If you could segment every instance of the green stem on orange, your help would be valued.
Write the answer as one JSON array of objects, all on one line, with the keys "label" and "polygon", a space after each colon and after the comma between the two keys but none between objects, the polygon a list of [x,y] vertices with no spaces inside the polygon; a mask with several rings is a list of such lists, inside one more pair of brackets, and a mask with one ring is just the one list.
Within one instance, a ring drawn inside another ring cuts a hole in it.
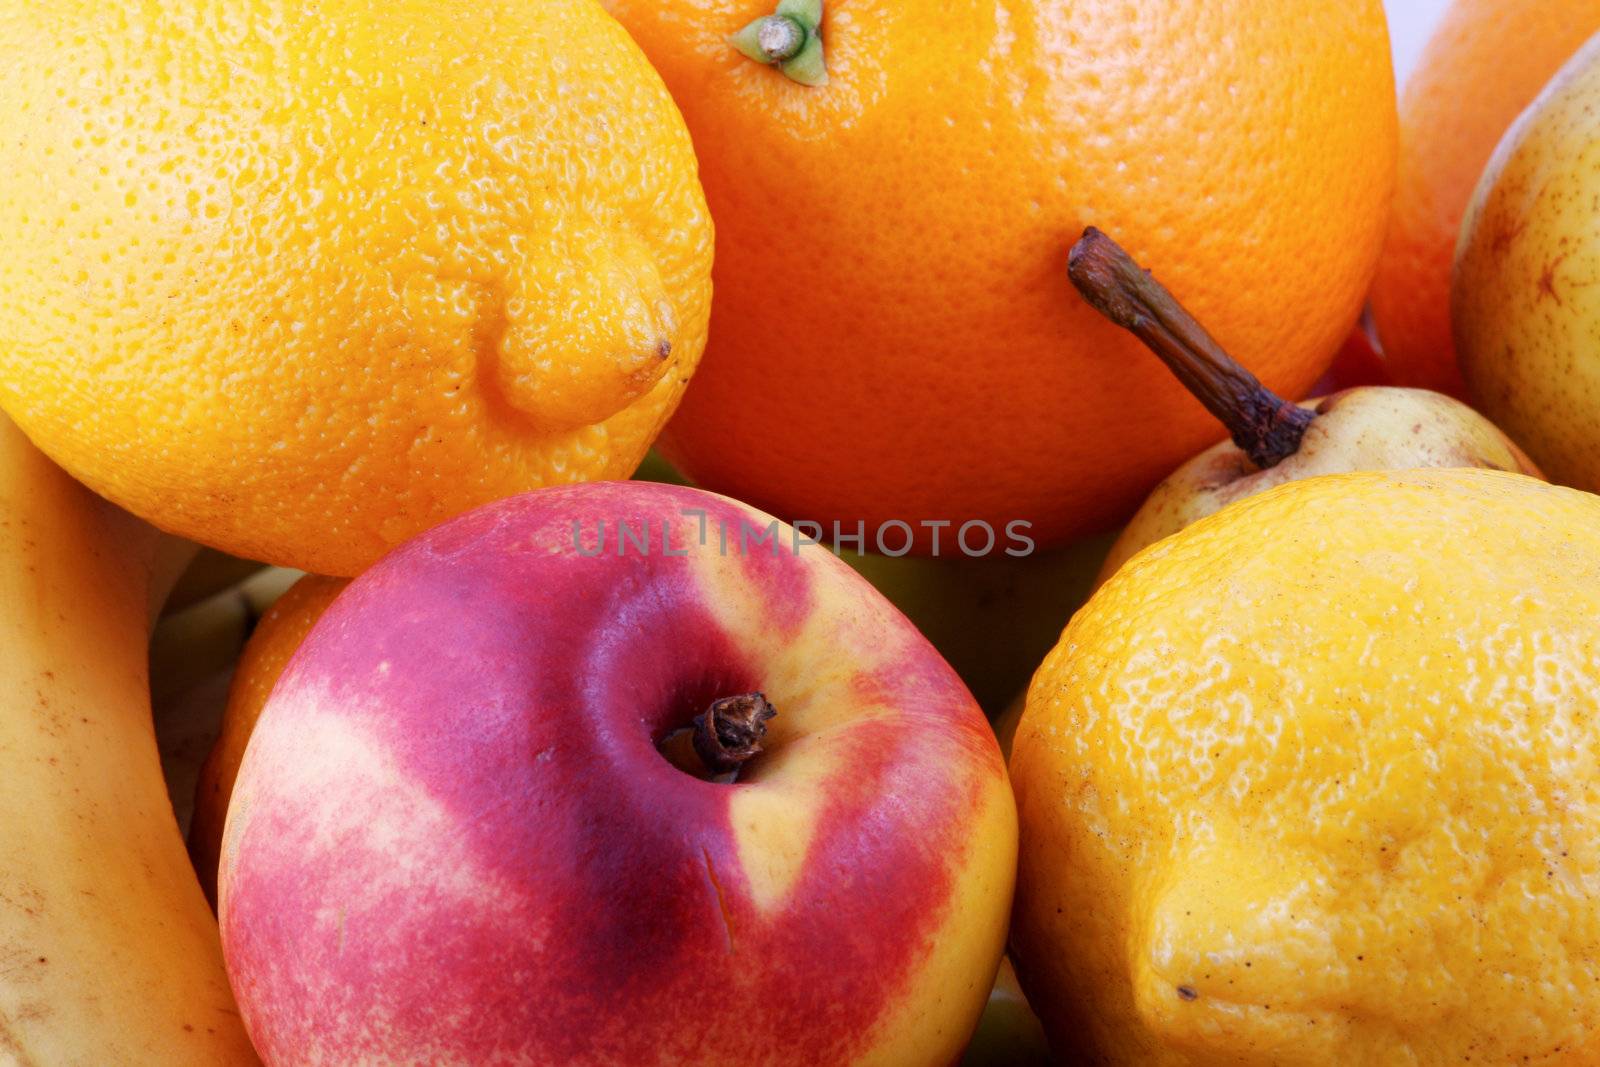
[{"label": "green stem on orange", "polygon": [[730,42],[740,53],[757,62],[776,66],[785,76],[802,85],[821,86],[827,82],[821,31],[823,13],[822,0],[779,0],[774,14],[756,19],[731,37]]},{"label": "green stem on orange", "polygon": [[1168,367],[1184,386],[1227,428],[1234,441],[1259,468],[1270,468],[1296,452],[1315,414],[1276,395],[1231,357],[1158,281],[1132,259],[1112,238],[1090,226],[1069,253],[1068,276],[1087,302],[1112,321],[1138,336]]}]

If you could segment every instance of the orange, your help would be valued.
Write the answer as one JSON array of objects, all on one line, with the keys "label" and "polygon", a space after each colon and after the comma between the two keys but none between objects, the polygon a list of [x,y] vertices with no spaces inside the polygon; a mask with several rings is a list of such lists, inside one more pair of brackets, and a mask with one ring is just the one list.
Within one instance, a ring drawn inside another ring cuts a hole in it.
[{"label": "orange", "polygon": [[1508,126],[1587,38],[1600,29],[1600,3],[1595,0],[1456,0],[1435,32],[1407,84],[1401,104],[1401,145],[1399,175],[1390,228],[1370,295],[1377,332],[1395,383],[1435,389],[1463,398],[1465,389],[1452,341],[1449,303],[1452,263],[1462,218],[1485,164]]},{"label": "orange", "polygon": [[220,735],[200,771],[189,837],[189,850],[207,897],[215,902],[220,847],[228,804],[249,738],[279,676],[312,627],[349,581],[307,574],[288,589],[260,619],[239,660],[228,693]]},{"label": "orange", "polygon": [[451,2],[447,0],[191,0],[179,4],[55,1],[10,6],[0,22],[0,109],[7,115],[0,170],[0,406],[52,457],[92,488],[166,529],[238,555],[325,573],[353,574],[400,540],[478,503],[547,484],[628,476],[671,411],[704,346],[712,237],[688,134],[662,83],[621,27],[589,0]]},{"label": "orange", "polygon": [[1088,223],[1108,231],[1155,271],[1272,389],[1297,397],[1319,376],[1356,320],[1379,247],[1393,182],[1396,124],[1386,22],[1378,0],[950,0],[826,0],[821,27],[827,83],[805,86],[740,53],[727,37],[772,9],[772,0],[606,0],[662,73],[693,133],[717,233],[712,335],[702,368],[663,440],[663,450],[697,482],[794,519],[855,522],[1028,519],[1041,545],[1112,524],[1180,461],[1221,436],[1217,425],[1151,355],[1077,299],[1065,278],[1067,250]]}]

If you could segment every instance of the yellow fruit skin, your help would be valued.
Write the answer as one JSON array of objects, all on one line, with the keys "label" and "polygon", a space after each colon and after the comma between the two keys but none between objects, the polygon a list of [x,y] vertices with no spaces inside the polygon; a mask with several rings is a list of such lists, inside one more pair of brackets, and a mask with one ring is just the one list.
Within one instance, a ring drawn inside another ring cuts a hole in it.
[{"label": "yellow fruit skin", "polygon": [[591,1],[242,0],[117,4],[65,1],[9,5],[0,15],[0,110],[8,116],[0,167],[0,404],[48,454],[93,488],[162,527],[235,554],[323,573],[354,574],[398,541],[481,502],[547,484],[628,476],[673,408],[705,344],[712,237],[689,137],[663,85],[622,29]]},{"label": "yellow fruit skin", "polygon": [[153,600],[164,594],[179,569],[162,567],[167,539],[91,495],[42,456],[9,421],[0,416],[0,708],[0,748],[7,769],[0,777],[0,824],[5,827],[0,879],[0,1062],[55,1067],[214,1067],[255,1063],[223,970],[217,929],[185,856],[164,783],[151,722],[146,659]]},{"label": "yellow fruit skin", "polygon": [[1306,401],[1302,406],[1319,412],[1295,453],[1269,469],[1258,469],[1232,441],[1221,442],[1191,459],[1161,483],[1125,527],[1101,566],[1097,584],[1103,582],[1139,550],[1234,502],[1292,480],[1359,470],[1397,470],[1438,467],[1483,467],[1540,476],[1539,470],[1519,448],[1482,415],[1449,396],[1427,390],[1381,386],[1362,386]]},{"label": "yellow fruit skin", "polygon": [[1033,681],[1011,762],[1023,841],[1011,949],[1023,986],[1064,1062],[1155,1065],[1594,1064],[1600,1056],[1600,560],[1600,499],[1501,471],[1447,470],[1334,475],[1288,484],[1234,505],[1137,555],[1078,614]]},{"label": "yellow fruit skin", "polygon": [[1452,291],[1452,316],[1460,366],[1476,404],[1522,444],[1554,481],[1600,491],[1600,286],[1600,140],[1595,139],[1595,108],[1600,106],[1600,41],[1593,41],[1575,55],[1505,136],[1483,175],[1463,225]]}]

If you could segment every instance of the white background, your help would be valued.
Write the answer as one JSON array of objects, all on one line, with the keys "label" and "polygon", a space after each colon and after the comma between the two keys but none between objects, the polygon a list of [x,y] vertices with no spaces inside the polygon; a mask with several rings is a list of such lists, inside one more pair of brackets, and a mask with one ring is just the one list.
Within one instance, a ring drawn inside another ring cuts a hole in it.
[{"label": "white background", "polygon": [[1403,85],[1406,76],[1412,68],[1434,25],[1448,4],[1450,0],[1384,0],[1389,18],[1392,43],[1398,82]]}]

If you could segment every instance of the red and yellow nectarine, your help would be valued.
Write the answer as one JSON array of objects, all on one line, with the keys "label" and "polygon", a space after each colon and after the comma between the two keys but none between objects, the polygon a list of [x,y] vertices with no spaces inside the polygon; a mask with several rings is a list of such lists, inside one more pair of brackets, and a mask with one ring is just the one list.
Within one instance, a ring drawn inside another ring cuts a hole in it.
[{"label": "red and yellow nectarine", "polygon": [[[998,745],[968,691],[910,623],[830,552],[747,507],[697,490],[636,482],[547,490],[487,506],[410,542],[352,583],[310,632],[264,708],[241,769],[224,839],[219,901],[225,953],[248,1029],[266,1062],[281,1067],[365,1062],[447,1064],[874,1064],[940,1067],[956,1060],[984,1005],[1001,955],[1015,867],[1015,811]],[[657,748],[720,698],[761,692],[777,710],[759,754],[729,784],[684,773]]]}]

